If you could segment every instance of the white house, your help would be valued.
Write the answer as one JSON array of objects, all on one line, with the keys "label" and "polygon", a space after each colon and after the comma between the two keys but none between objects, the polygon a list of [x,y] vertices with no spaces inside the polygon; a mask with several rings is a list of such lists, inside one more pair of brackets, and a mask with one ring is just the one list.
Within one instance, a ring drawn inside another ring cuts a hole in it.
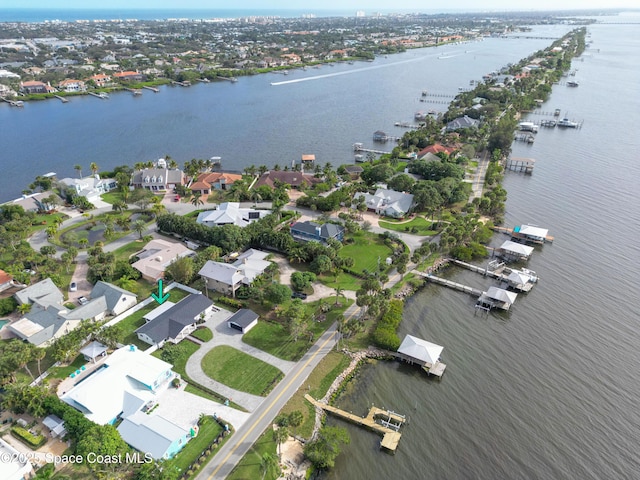
[{"label": "white house", "polygon": [[93,202],[99,199],[102,194],[117,188],[117,183],[115,179],[101,179],[97,174],[93,176],[88,176],[80,179],[76,178],[65,178],[59,181],[63,184],[74,189],[76,194],[87,198],[88,202]]},{"label": "white house", "polygon": [[211,227],[220,226],[229,224],[244,227],[255,221],[268,215],[270,212],[266,210],[257,210],[249,208],[241,208],[239,203],[235,202],[226,202],[219,205],[217,209],[204,211],[198,214],[196,222]]},{"label": "white house", "polygon": [[264,259],[270,254],[254,249],[250,249],[237,257],[233,264],[212,261],[208,261],[198,273],[205,281],[206,288],[217,291],[224,294],[234,296],[237,289],[243,285],[251,285],[255,278],[264,272],[268,266],[272,263]]},{"label": "white house", "polygon": [[366,193],[361,193],[354,196],[354,201],[363,197],[368,210],[371,210],[380,215],[385,215],[390,217],[399,218],[407,214],[412,207],[414,195],[387,189],[379,188],[373,195]]}]

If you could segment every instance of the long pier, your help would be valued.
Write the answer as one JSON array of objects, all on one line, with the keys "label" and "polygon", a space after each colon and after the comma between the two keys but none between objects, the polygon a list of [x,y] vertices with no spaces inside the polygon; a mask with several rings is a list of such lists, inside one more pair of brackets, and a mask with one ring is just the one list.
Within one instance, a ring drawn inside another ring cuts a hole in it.
[{"label": "long pier", "polygon": [[390,154],[391,152],[384,151],[380,150],[364,148],[362,143],[355,143],[353,146],[355,152],[368,152],[378,154]]},{"label": "long pier", "polygon": [[58,99],[63,103],[68,103],[69,100],[66,98],[58,95],[54,95],[54,97]]},{"label": "long pier", "polygon": [[376,407],[371,407],[366,417],[361,417],[316,400],[308,394],[305,394],[305,398],[316,407],[332,414],[342,419],[369,429],[383,435],[380,447],[391,452],[395,452],[401,437],[401,433],[397,430],[406,422],[405,416],[388,410],[384,410]]},{"label": "long pier", "polygon": [[143,86],[142,88],[153,91],[154,93],[158,93],[159,91],[159,89],[155,87],[149,86]]},{"label": "long pier", "polygon": [[88,94],[97,98],[104,100],[109,98],[107,94],[103,93],[97,94],[93,92],[89,92]]},{"label": "long pier", "polygon": [[220,80],[224,80],[229,81],[234,83],[238,81],[239,80],[235,77],[229,77],[221,76],[217,76],[216,79]]},{"label": "long pier", "polygon": [[14,101],[15,100],[10,100],[3,97],[0,97],[0,99],[10,104],[11,106],[16,107],[22,107],[24,106],[24,102],[20,100]]},{"label": "long pier", "polygon": [[[537,279],[537,275],[533,283],[529,282],[521,285],[516,285],[509,281],[509,276],[514,270],[505,266],[504,263],[497,264],[495,269],[489,271],[488,267],[482,267],[464,262],[454,259],[449,259],[448,261],[456,265],[466,269],[495,279],[499,281],[508,288],[510,288],[519,292],[530,292],[534,284]],[[527,271],[529,272],[523,272],[530,276],[535,276],[535,272]]]},{"label": "long pier", "polygon": [[414,270],[412,273],[417,274],[423,277],[427,280],[434,283],[459,291],[478,297],[483,293],[481,290],[465,285],[455,282],[439,277]]}]

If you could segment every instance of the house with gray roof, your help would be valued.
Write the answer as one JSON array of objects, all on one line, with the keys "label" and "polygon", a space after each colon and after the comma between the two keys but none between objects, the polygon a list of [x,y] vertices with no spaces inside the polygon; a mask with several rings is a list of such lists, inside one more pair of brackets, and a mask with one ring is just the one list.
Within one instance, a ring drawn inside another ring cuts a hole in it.
[{"label": "house with gray roof", "polygon": [[450,132],[462,129],[476,128],[480,125],[480,121],[464,115],[464,116],[455,119],[446,124],[446,131]]},{"label": "house with gray roof", "polygon": [[136,188],[144,188],[153,191],[172,191],[178,185],[184,185],[184,175],[181,169],[171,169],[167,168],[166,161],[160,158],[152,168],[145,168],[134,172],[131,184]]},{"label": "house with gray roof", "polygon": [[38,346],[45,346],[79,326],[83,320],[96,321],[102,320],[108,315],[116,315],[136,304],[136,295],[130,292],[104,282],[98,282],[91,295],[91,299],[85,304],[72,309],[67,308],[64,304],[64,296],[51,280],[47,278],[18,292],[14,296],[18,303],[31,305],[30,311],[24,314],[19,320],[8,325],[8,330],[18,337]]},{"label": "house with gray roof", "polygon": [[355,204],[359,198],[363,198],[368,210],[374,211],[375,213],[395,218],[400,218],[407,214],[413,206],[414,195],[387,189],[378,188],[373,195],[366,193],[361,193],[354,196]]},{"label": "house with gray roof", "polygon": [[122,422],[117,429],[123,439],[132,447],[142,452],[150,454],[155,460],[164,459],[170,459],[184,447],[191,437],[190,432],[159,415],[149,415],[143,411],[139,411],[134,414],[124,418]]},{"label": "house with gray roof", "polygon": [[165,342],[178,343],[195,330],[198,322],[202,317],[210,314],[215,308],[212,301],[202,294],[192,294],[176,304],[165,310],[160,314],[156,316],[135,331],[139,339],[151,345],[158,345],[160,348]]},{"label": "house with gray roof", "polygon": [[229,224],[244,227],[257,220],[264,217],[270,213],[268,210],[258,210],[250,208],[241,208],[239,203],[235,202],[224,202],[218,206],[216,210],[209,210],[199,213],[196,222],[211,227],[220,226]]},{"label": "house with gray roof", "polygon": [[329,239],[334,239],[342,242],[344,238],[344,227],[331,223],[326,223],[321,225],[310,221],[305,221],[303,222],[297,222],[290,227],[290,232],[294,240],[304,242],[315,241],[326,244]]},{"label": "house with gray roof", "polygon": [[258,323],[259,315],[251,310],[249,309],[240,309],[226,321],[229,328],[237,330],[243,333],[246,333]]},{"label": "house with gray roof", "polygon": [[228,295],[235,297],[235,292],[243,285],[251,285],[257,276],[261,275],[272,263],[266,259],[269,253],[254,249],[250,249],[237,257],[232,264],[212,261],[207,261],[198,274],[204,279],[206,288]]}]

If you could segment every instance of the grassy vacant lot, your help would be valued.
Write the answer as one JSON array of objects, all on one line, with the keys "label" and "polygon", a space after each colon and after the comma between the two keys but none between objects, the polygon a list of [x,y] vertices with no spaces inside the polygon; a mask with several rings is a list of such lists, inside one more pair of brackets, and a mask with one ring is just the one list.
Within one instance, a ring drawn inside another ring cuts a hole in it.
[{"label": "grassy vacant lot", "polygon": [[[263,474],[261,468],[261,460],[264,454],[268,454],[277,455],[277,447],[272,438],[272,429],[268,428],[258,439],[237,465],[231,473],[227,476],[227,480],[246,480],[263,479]],[[263,480],[276,480],[277,476],[272,476],[266,475]]]},{"label": "grassy vacant lot", "polygon": [[202,360],[202,368],[207,376],[232,388],[255,395],[266,396],[283,376],[282,372],[275,367],[229,346],[219,346],[209,351]]},{"label": "grassy vacant lot", "polygon": [[[286,360],[295,361],[299,360],[310,347],[311,343],[309,335],[301,337],[295,342],[293,338],[282,324],[275,322],[259,321],[259,323],[242,337],[244,342],[279,358]],[[310,328],[314,341],[335,321],[342,316],[347,307],[354,302],[350,299],[346,299],[340,298],[341,307],[337,308],[333,308],[333,298],[331,301],[332,310],[327,313],[324,320],[320,322],[312,322]],[[317,306],[317,302],[307,304],[311,314],[316,312]]]},{"label": "grassy vacant lot", "polygon": [[31,227],[29,231],[29,235],[30,235],[37,231],[44,229],[53,224],[56,218],[59,218],[64,221],[68,218],[65,214],[57,212],[52,214],[37,214],[32,223]]},{"label": "grassy vacant lot", "polygon": [[[386,229],[400,232],[411,233],[428,236],[437,234],[437,232],[430,229],[432,222],[428,221],[422,217],[416,217],[408,222],[398,223],[383,221],[379,221],[379,226]],[[412,228],[416,228],[418,232],[412,232]]]},{"label": "grassy vacant lot", "polygon": [[361,231],[350,237],[354,241],[345,245],[339,252],[339,256],[345,258],[353,258],[354,262],[353,270],[360,272],[364,270],[373,271],[377,269],[379,258],[383,265],[385,260],[393,252],[386,246],[381,238],[377,234]]},{"label": "grassy vacant lot", "polygon": [[360,279],[354,276],[344,272],[340,272],[337,276],[333,275],[328,275],[324,274],[319,276],[319,281],[325,285],[334,289],[339,286],[343,290],[348,290],[357,291],[360,287],[361,283]]},{"label": "grassy vacant lot", "polygon": [[323,359],[310,375],[305,383],[291,398],[282,410],[285,413],[290,413],[297,410],[303,413],[304,420],[301,426],[297,429],[296,434],[302,437],[309,438],[312,432],[313,426],[315,419],[315,409],[309,402],[304,399],[304,395],[308,393],[314,398],[319,399],[323,397],[334,380],[349,364],[350,358],[339,352],[331,352]]}]

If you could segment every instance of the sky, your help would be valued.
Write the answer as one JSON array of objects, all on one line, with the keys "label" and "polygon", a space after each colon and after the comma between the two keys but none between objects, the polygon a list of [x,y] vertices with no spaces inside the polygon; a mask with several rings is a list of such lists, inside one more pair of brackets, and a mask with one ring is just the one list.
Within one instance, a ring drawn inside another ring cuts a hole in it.
[{"label": "sky", "polygon": [[236,0],[232,2],[228,0],[104,0],[100,2],[88,2],[84,0],[0,0],[0,19],[2,8],[44,8],[48,9],[59,8],[100,9],[131,8],[212,9],[273,9],[318,10],[362,10],[368,13],[378,11],[403,10],[432,12],[436,10],[448,11],[459,10],[485,11],[490,10],[544,10],[606,8],[640,8],[639,0],[538,0],[526,3],[509,0],[344,0],[307,0],[303,2],[290,0]]}]

